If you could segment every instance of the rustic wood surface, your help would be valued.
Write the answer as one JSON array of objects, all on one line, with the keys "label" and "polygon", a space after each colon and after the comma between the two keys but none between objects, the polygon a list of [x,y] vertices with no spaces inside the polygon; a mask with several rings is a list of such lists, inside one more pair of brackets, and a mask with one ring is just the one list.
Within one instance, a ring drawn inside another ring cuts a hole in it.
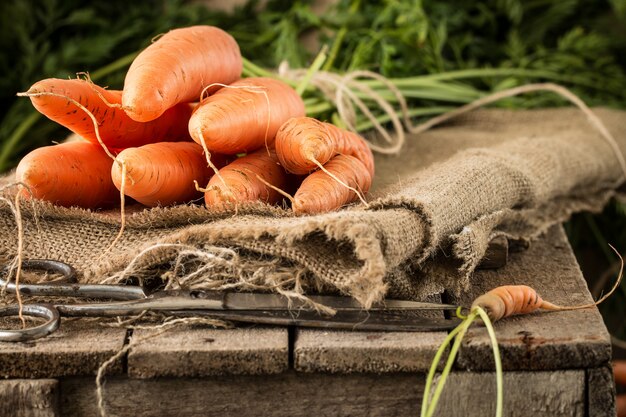
[{"label": "rustic wood surface", "polygon": [[[570,370],[568,371],[542,372],[512,372],[504,374],[504,395],[503,416],[564,417],[585,417],[585,372],[581,370]],[[435,416],[440,417],[462,416],[467,417],[482,417],[495,415],[496,401],[496,392],[495,373],[478,373],[461,372],[451,374],[444,389]]]},{"label": "rustic wood surface", "polygon": [[[107,379],[104,394],[107,413],[111,416],[135,416],[139,417],[158,416],[218,416],[223,417],[280,416],[419,416],[424,385],[424,374],[402,373],[370,374],[366,373],[342,374],[300,373],[289,371],[279,375],[257,376],[221,376],[210,378],[165,378],[141,380],[116,377]],[[551,372],[513,372],[505,374],[504,383],[505,394],[504,415],[511,417],[586,417],[585,390],[585,370],[570,370]],[[456,372],[451,374],[438,406],[436,416],[441,417],[457,416],[480,417],[495,415],[495,373]],[[62,397],[59,406],[61,415],[78,417],[97,415],[94,379],[68,378],[61,382]]]},{"label": "rustic wood surface", "polygon": [[54,417],[58,416],[58,400],[59,394],[58,381],[53,379],[41,379],[37,380],[19,379],[0,381],[0,416],[23,417]]},{"label": "rustic wood surface", "polygon": [[[599,367],[607,363],[611,357],[610,338],[597,307],[583,310],[560,312],[539,312],[534,314],[509,318],[495,324],[504,370],[543,370]],[[578,305],[591,302],[592,299],[562,227],[553,227],[544,238],[538,239],[524,252],[512,253],[506,266],[498,270],[482,270],[475,273],[470,291],[457,298],[451,297],[450,302],[468,306],[475,297],[498,285],[513,284],[526,284],[535,288],[544,299],[562,305]],[[475,370],[494,370],[494,365],[491,345],[485,327],[472,327],[464,340],[457,363],[459,368]]]},{"label": "rustic wood surface", "polygon": [[411,332],[354,332],[350,333],[334,331],[300,330],[297,335],[294,346],[294,367],[297,371],[310,372],[327,372],[340,373],[363,372],[390,372],[427,371],[438,347],[448,334],[444,332],[415,333]]},{"label": "rustic wood surface", "polygon": [[[128,356],[128,376],[138,378],[147,378],[165,376],[189,376],[193,377],[226,374],[271,374],[287,371],[289,363],[289,350],[287,329],[273,328],[222,329],[192,328],[188,329],[171,329],[132,348]],[[155,330],[135,330],[133,338],[146,338],[155,333]]]},{"label": "rustic wood surface", "polygon": [[[355,332],[312,329],[296,329],[293,346],[294,370],[304,372],[324,372],[341,373],[364,372],[408,372],[427,371],[438,347],[446,337],[447,332]],[[444,318],[443,311],[430,310],[419,313],[423,316],[435,318]],[[441,302],[441,297],[437,295],[423,301],[434,302]]]},{"label": "rustic wood surface", "polygon": [[[350,332],[253,327],[224,330],[185,327],[175,328],[135,346],[108,373],[105,391],[109,416],[178,416],[212,415],[244,417],[250,415],[297,416],[303,415],[418,416],[425,370],[446,333],[398,333]],[[596,308],[581,311],[546,313],[508,319],[497,324],[496,328],[505,370],[505,415],[516,416],[596,416],[614,415],[614,389],[608,363],[610,359],[609,337]],[[27,343],[0,343],[0,368],[5,378],[59,378],[59,387],[54,380],[9,380],[0,385],[0,408],[0,415],[65,416],[96,416],[95,373],[99,365],[128,343],[128,333],[123,329],[105,327],[89,320],[65,321],[60,330],[46,339]],[[467,305],[477,295],[497,285],[527,283],[538,289],[544,298],[560,304],[579,304],[591,300],[562,228],[558,227],[533,243],[527,251],[510,253],[506,267],[496,270],[483,270],[475,274],[472,291],[457,298],[446,294],[443,301]],[[491,347],[484,328],[475,327],[470,330],[442,399],[439,415],[491,415],[495,404],[495,379]],[[134,330],[136,338],[147,336],[150,330]],[[5,409],[23,413],[6,414]]]},{"label": "rustic wood surface", "polygon": [[[105,327],[88,320],[62,320],[61,326],[57,331],[45,338],[33,341],[16,343],[12,342],[0,342],[0,376],[4,378],[48,378],[72,375],[95,375],[100,365],[124,346],[127,329]],[[118,361],[109,368],[109,373],[122,373],[122,361]]]},{"label": "rustic wood surface", "polygon": [[615,388],[612,367],[608,365],[602,367],[589,369],[586,371],[587,377],[587,393],[588,417],[597,417],[616,416]]},{"label": "rustic wood surface", "polygon": [[[109,416],[151,417],[167,417],[198,416],[235,417],[268,416],[276,417],[323,416],[341,417],[346,416],[381,417],[418,415],[424,376],[407,373],[332,375],[328,374],[302,374],[291,371],[278,375],[256,376],[225,376],[199,379],[183,378],[164,378],[143,380],[114,377],[107,379],[105,394],[106,408]],[[60,406],[62,417],[97,416],[94,381],[90,378],[71,378],[61,382],[63,395]]]}]

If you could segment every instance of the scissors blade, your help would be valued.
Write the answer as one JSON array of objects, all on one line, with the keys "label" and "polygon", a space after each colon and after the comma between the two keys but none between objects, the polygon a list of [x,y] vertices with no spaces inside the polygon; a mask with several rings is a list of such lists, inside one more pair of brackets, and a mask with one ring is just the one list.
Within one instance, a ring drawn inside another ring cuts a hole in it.
[{"label": "scissors blade", "polygon": [[[241,310],[268,310],[294,312],[306,310],[311,310],[311,305],[303,300],[291,298],[278,294],[248,293],[227,293],[211,291],[164,291],[143,299],[103,303],[95,303],[64,305],[55,306],[66,316],[119,316],[137,314],[145,310],[157,311],[204,310],[228,310],[232,311]],[[368,311],[406,310],[408,311],[457,309],[455,305],[399,300],[385,300],[384,302],[373,306]],[[365,311],[357,301],[349,297],[323,296],[308,296],[312,301],[332,308],[338,311]]]},{"label": "scissors blade", "polygon": [[[224,309],[239,310],[250,310],[254,309],[265,310],[293,310],[311,307],[306,301],[277,294],[247,293],[225,293],[223,300]],[[458,306],[446,304],[389,299],[370,307],[369,311],[392,310],[445,310],[456,309]],[[320,296],[312,295],[307,297],[310,301],[338,310],[351,310],[360,311],[365,309],[356,300],[350,297],[340,296]]]},{"label": "scissors blade", "polygon": [[308,310],[295,311],[279,310],[219,310],[209,311],[203,310],[201,311],[183,311],[171,312],[177,316],[205,316],[237,322],[246,323],[275,325],[344,330],[373,331],[421,332],[434,331],[444,331],[452,329],[460,323],[458,319],[431,318],[414,315],[409,310],[363,311],[349,310],[339,311],[333,316],[324,316]]}]

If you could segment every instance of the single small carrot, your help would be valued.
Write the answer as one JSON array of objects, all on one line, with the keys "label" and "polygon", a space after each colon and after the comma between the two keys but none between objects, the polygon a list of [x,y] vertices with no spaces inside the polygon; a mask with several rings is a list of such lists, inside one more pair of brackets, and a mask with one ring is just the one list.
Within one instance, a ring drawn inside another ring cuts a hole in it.
[{"label": "single small carrot", "polygon": [[[173,107],[157,119],[147,123],[135,122],[120,108],[112,107],[106,103],[121,104],[121,92],[102,88],[88,81],[79,79],[46,79],[36,83],[25,93],[20,94],[29,97],[37,110],[47,117],[93,143],[98,143],[94,122],[84,109],[88,111],[94,116],[98,124],[98,131],[105,146],[113,151],[160,141],[174,141],[189,140],[188,123],[193,107],[189,104],[183,104]],[[85,108],[80,108],[77,103]]]},{"label": "single small carrot", "polygon": [[212,177],[206,189],[205,200],[207,207],[221,210],[233,207],[240,203],[259,201],[274,205],[282,200],[282,194],[277,190],[284,190],[288,185],[288,174],[279,164],[274,150],[261,149],[255,152],[237,159],[220,170],[218,174]]},{"label": "single small carrot", "polygon": [[110,173],[113,160],[106,155],[100,146],[85,141],[65,143],[38,148],[26,155],[20,162],[16,171],[16,180],[28,186],[30,192],[25,191],[24,196],[30,196],[34,198],[51,202],[55,204],[68,207],[75,206],[86,208],[95,208],[112,206],[119,201],[119,195],[111,179]]},{"label": "single small carrot", "polygon": [[[123,167],[125,164],[127,179],[124,188],[124,194],[147,206],[166,206],[178,203],[185,203],[201,197],[201,193],[197,191],[194,185],[194,181],[204,184],[208,182],[214,172],[208,165],[201,146],[193,142],[161,142],[124,150],[117,155],[117,161],[110,170],[110,175],[117,190],[122,188]],[[211,158],[214,165],[220,167],[226,164],[226,157],[214,153]]]},{"label": "single small carrot", "polygon": [[295,194],[292,208],[294,212],[311,214],[327,212],[334,210],[357,199],[360,193],[367,193],[372,183],[372,178],[368,169],[359,159],[349,155],[336,155],[324,165],[324,170],[319,170],[306,177]]},{"label": "single small carrot", "polygon": [[252,152],[262,147],[271,145],[280,126],[290,118],[305,115],[305,107],[303,101],[293,88],[279,80],[261,77],[243,79],[235,82],[203,100],[196,108],[189,122],[189,131],[194,141],[201,144],[204,142],[209,151],[225,154],[234,154]]},{"label": "single small carrot", "polygon": [[497,287],[480,296],[474,300],[471,308],[473,311],[477,307],[482,308],[493,322],[509,316],[520,314],[528,314],[540,309],[552,311],[563,311],[585,309],[598,305],[606,299],[618,288],[622,278],[624,265],[620,254],[611,246],[622,262],[618,276],[614,285],[611,290],[598,300],[592,303],[574,306],[561,306],[543,300],[536,290],[526,285],[509,285]]},{"label": "single small carrot", "polygon": [[122,99],[123,108],[133,120],[144,122],[156,119],[168,109],[179,103],[196,101],[206,86],[215,83],[230,84],[241,76],[243,65],[239,48],[233,37],[219,28],[210,26],[193,26],[172,30],[162,36],[138,55],[132,63],[125,78]]},{"label": "single small carrot", "polygon": [[306,174],[316,169],[327,162],[334,156],[338,154],[353,156],[361,161],[367,168],[372,178],[374,174],[374,161],[372,153],[365,141],[357,134],[341,129],[331,124],[322,122],[311,117],[299,117],[288,120],[277,132],[275,143],[277,154],[281,163],[287,171],[296,174]]},{"label": "single small carrot", "polygon": [[519,314],[526,314],[531,313],[539,309],[554,310],[559,310],[558,306],[543,300],[533,288],[525,285],[508,285],[495,288],[480,296],[473,302],[472,307],[478,306],[484,309],[487,313],[492,321],[496,321],[509,316]]}]

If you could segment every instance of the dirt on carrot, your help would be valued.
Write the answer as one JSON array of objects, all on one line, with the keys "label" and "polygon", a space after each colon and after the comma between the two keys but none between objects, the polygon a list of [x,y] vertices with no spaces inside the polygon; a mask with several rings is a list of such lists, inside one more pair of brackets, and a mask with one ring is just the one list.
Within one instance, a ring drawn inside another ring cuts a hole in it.
[{"label": "dirt on carrot", "polygon": [[344,205],[363,197],[370,187],[372,182],[372,178],[368,170],[360,160],[350,155],[337,155],[324,165],[323,170],[316,171],[304,179],[294,197],[293,210],[297,213],[316,214],[336,210]]},{"label": "dirt on carrot", "polygon": [[284,195],[278,190],[286,190],[289,186],[289,176],[279,164],[275,152],[271,150],[260,149],[254,153],[241,157],[219,170],[219,173],[211,178],[206,189],[205,202],[208,208],[220,210],[235,208],[237,204],[251,202],[260,201],[270,204],[275,204],[281,201]]}]

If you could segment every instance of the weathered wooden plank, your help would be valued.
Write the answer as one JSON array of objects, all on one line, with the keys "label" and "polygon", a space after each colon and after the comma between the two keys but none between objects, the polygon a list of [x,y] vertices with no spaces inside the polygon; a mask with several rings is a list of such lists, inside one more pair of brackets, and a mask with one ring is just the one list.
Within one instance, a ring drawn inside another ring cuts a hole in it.
[{"label": "weathered wooden plank", "polygon": [[[184,376],[195,377],[224,374],[271,374],[287,371],[289,364],[289,345],[287,329],[274,328],[209,329],[197,328],[188,328],[184,329],[172,329],[131,348],[128,358],[128,373],[130,377],[143,378],[173,376],[180,377]],[[133,337],[144,338],[152,331],[148,330],[136,330]]]},{"label": "weathered wooden plank", "polygon": [[[495,327],[501,352],[504,370],[542,370],[598,367],[607,363],[611,357],[610,339],[597,308],[591,308],[586,310],[559,312],[545,312],[522,316],[512,317],[497,323]],[[577,305],[590,302],[591,298],[580,270],[561,226],[550,229],[546,236],[535,241],[527,251],[510,254],[508,265],[496,271],[482,270],[475,273],[471,289],[458,299],[452,298],[451,302],[469,306],[475,297],[498,285],[513,284],[527,284],[537,289],[544,299],[563,305]],[[493,356],[487,332],[484,328],[475,326],[469,331],[463,343],[457,363],[458,367],[474,370],[494,370]]]},{"label": "weathered wooden plank", "polygon": [[[10,342],[0,342],[0,376],[4,378],[49,378],[72,375],[94,375],[101,364],[123,348],[126,333],[125,329],[105,327],[97,324],[92,321],[78,320],[63,320],[59,329],[47,337],[33,341],[16,343]],[[121,360],[108,369],[108,373],[120,373],[122,369]]]},{"label": "weathered wooden plank", "polygon": [[[293,349],[294,367],[297,371],[308,372],[325,372],[340,373],[363,372],[416,372],[428,370],[437,349],[446,336],[447,332],[385,332],[339,331],[312,329],[296,329]],[[430,310],[417,313],[421,316],[443,318],[443,311]],[[441,302],[440,295],[435,295],[424,301],[435,302]]]},{"label": "weathered wooden plank", "polygon": [[[503,387],[504,391],[503,404],[503,415],[513,417],[585,417],[585,373],[582,369],[569,371],[541,372],[513,372],[504,374]],[[459,372],[450,374],[437,408],[435,415],[439,417],[460,416],[471,417],[495,416],[496,400],[496,384],[495,373],[481,373]]]},{"label": "weathered wooden plank", "polygon": [[[309,374],[290,371],[279,375],[256,376],[221,376],[209,378],[179,378],[131,379],[116,377],[107,379],[104,393],[106,409],[110,416],[120,416],[145,417],[150,416],[169,417],[203,416],[236,417],[262,416],[283,417],[314,416],[361,416],[365,417],[418,416],[424,380],[423,375],[407,373],[334,375],[330,374]],[[94,380],[85,378],[62,379],[61,415],[69,417],[97,415]]]},{"label": "weathered wooden plank", "polygon": [[[242,375],[218,376],[210,378],[179,378],[131,379],[120,377],[107,378],[104,394],[107,413],[112,416],[174,416],[178,417],[199,416],[241,417],[267,415],[275,417],[290,416],[419,416],[424,383],[424,374],[408,373],[391,373],[381,374],[357,373],[349,374],[303,373],[290,371],[277,375],[258,376]],[[551,372],[516,372],[504,374],[504,415],[514,417],[531,415],[535,417],[585,417],[585,370],[570,370]],[[495,414],[495,373],[458,372],[451,374],[437,409],[436,416],[487,416]],[[92,378],[66,378],[61,381],[60,409],[63,416],[96,416],[95,384]]]},{"label": "weathered wooden plank", "polygon": [[58,402],[59,396],[58,381],[53,379],[40,379],[36,380],[18,379],[8,380],[0,381],[0,416],[27,417],[58,417]]},{"label": "weathered wooden plank", "polygon": [[616,394],[613,372],[610,364],[602,367],[589,369],[586,371],[587,381],[587,391],[588,417],[614,417],[617,411],[615,394]]},{"label": "weathered wooden plank", "polygon": [[297,371],[308,372],[327,372],[340,373],[363,372],[411,372],[428,370],[437,349],[447,335],[443,332],[352,332],[305,330],[299,330],[294,346],[294,367]]}]

